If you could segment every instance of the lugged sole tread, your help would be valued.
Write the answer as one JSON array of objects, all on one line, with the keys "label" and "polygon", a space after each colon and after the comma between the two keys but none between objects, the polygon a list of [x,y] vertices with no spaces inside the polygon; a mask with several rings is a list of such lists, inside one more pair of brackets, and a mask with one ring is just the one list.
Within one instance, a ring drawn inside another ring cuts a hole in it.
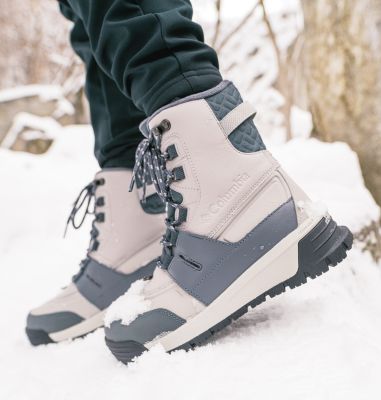
[{"label": "lugged sole tread", "polygon": [[116,342],[109,340],[106,337],[105,340],[106,344],[112,353],[117,359],[117,360],[123,362],[121,363],[127,364],[131,361],[136,357],[140,356],[144,352],[148,350],[142,344],[135,341],[130,341]]},{"label": "lugged sole tread", "polygon": [[[305,271],[300,268],[296,275],[270,289],[232,314],[224,320],[220,322],[205,332],[195,338],[191,341],[171,351],[182,350],[190,350],[202,344],[214,335],[229,325],[238,318],[246,314],[249,310],[256,307],[265,301],[266,301],[267,297],[273,298],[285,292],[287,288],[293,289],[307,283],[307,278],[314,279],[324,273],[329,271],[329,268],[337,265],[345,259],[347,255],[347,251],[351,249],[353,241],[353,237],[350,231],[345,227],[340,227],[345,233],[344,239],[339,242],[337,247],[333,246],[332,254],[324,258],[323,263],[319,266],[319,270],[313,271]],[[315,238],[320,237],[322,233],[321,231]]]},{"label": "lugged sole tread", "polygon": [[[246,314],[249,310],[256,307],[267,300],[267,296],[272,298],[285,292],[287,288],[293,289],[306,283],[308,278],[313,279],[328,271],[331,266],[334,267],[346,258],[347,252],[351,249],[353,242],[353,236],[347,227],[340,227],[332,220],[327,221],[323,218],[320,223],[299,242],[299,246],[304,239],[307,243],[309,254],[318,258],[311,265],[311,260],[307,260],[305,264],[301,266],[296,274],[292,277],[285,281],[280,283],[259,296],[242,307],[229,316],[190,341],[170,351],[170,353],[177,350],[191,350],[202,344],[216,334],[228,326],[234,321]],[[106,344],[117,359],[125,364],[129,363],[134,358],[141,355],[146,349],[142,344],[135,342],[115,342],[109,341],[106,337]],[[322,256],[317,252],[324,250],[324,246],[329,246],[328,253]],[[321,243],[313,249],[313,241],[323,239]],[[322,237],[324,233],[328,234],[326,238]],[[303,264],[299,258],[299,265]],[[331,242],[334,236],[338,236]]]}]

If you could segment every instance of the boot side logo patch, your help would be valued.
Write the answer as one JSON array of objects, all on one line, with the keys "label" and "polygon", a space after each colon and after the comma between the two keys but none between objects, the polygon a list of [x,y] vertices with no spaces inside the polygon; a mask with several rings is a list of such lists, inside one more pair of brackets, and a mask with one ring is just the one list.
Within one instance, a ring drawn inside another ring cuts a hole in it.
[{"label": "boot side logo patch", "polygon": [[225,206],[229,201],[231,201],[244,185],[247,180],[248,182],[249,176],[246,172],[242,174],[239,174],[235,179],[234,177],[233,183],[226,192],[222,195],[218,196],[215,202],[211,203],[204,214],[201,215],[201,219],[205,222],[209,221],[219,213]]}]

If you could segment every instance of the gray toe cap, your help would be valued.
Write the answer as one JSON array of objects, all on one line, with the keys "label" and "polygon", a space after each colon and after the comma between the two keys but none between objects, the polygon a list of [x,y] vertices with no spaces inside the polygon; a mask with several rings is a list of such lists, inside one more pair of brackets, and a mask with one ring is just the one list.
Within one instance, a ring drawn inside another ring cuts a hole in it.
[{"label": "gray toe cap", "polygon": [[168,310],[160,308],[162,309],[158,309],[152,310],[140,315],[128,325],[123,325],[120,320],[112,322],[110,326],[105,328],[105,333],[107,340],[115,342],[133,341],[139,343],[144,344],[151,341],[159,335],[165,332],[169,332],[175,330],[185,323],[185,320]]},{"label": "gray toe cap", "polygon": [[72,312],[56,312],[58,313],[53,313],[41,315],[35,315],[30,313],[27,318],[27,329],[34,330],[41,330],[45,332],[50,333],[57,332],[66,329],[83,321],[84,319],[80,316]]}]

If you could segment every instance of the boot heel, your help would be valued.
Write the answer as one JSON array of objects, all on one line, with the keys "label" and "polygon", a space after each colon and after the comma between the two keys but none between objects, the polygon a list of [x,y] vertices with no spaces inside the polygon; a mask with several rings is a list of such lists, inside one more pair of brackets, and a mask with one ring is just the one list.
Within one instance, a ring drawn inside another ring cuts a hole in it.
[{"label": "boot heel", "polygon": [[290,278],[270,289],[265,293],[252,301],[250,305],[254,307],[265,301],[266,296],[274,297],[284,292],[287,287],[293,289],[306,283],[308,278],[314,279],[319,276],[328,271],[330,266],[335,266],[345,259],[349,250],[351,249],[353,242],[353,235],[347,227],[343,226],[338,226],[333,219],[322,218],[318,224],[305,236],[298,242],[298,270],[296,274]]},{"label": "boot heel", "polygon": [[334,220],[323,218],[304,238],[299,241],[298,249],[299,269],[298,273],[302,273],[307,277],[314,278],[329,270],[329,266],[335,266],[346,258],[347,251],[351,249],[353,242],[353,235],[346,226],[338,226]]}]

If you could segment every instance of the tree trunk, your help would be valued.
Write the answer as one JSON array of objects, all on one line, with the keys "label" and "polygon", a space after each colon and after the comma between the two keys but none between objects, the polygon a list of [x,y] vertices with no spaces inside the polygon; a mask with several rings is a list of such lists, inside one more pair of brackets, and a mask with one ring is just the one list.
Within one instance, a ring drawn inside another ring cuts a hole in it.
[{"label": "tree trunk", "polygon": [[314,136],[326,141],[343,141],[348,143],[358,154],[365,182],[377,202],[381,206],[381,0],[302,0],[305,23],[302,61],[307,88],[307,94],[314,123]]}]

